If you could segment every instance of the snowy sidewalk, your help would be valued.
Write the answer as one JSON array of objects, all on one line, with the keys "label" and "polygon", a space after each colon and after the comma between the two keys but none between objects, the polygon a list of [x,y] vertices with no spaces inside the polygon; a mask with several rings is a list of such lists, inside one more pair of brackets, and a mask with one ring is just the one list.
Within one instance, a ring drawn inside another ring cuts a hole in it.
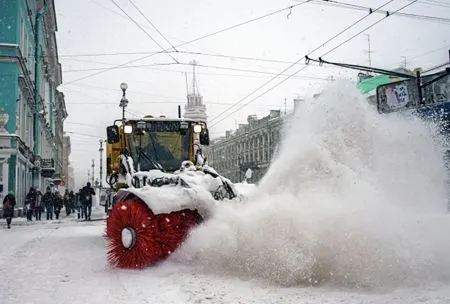
[{"label": "snowy sidewalk", "polygon": [[[72,213],[68,216],[66,215],[64,210],[60,213],[60,217],[57,221],[53,213],[53,220],[46,220],[46,213],[42,213],[41,220],[37,221],[34,216],[32,221],[28,221],[25,217],[17,217],[13,218],[11,228],[18,227],[40,225],[54,225],[63,224],[71,222],[86,222],[85,220],[77,218],[77,213]],[[102,221],[106,220],[106,214],[102,208],[94,207],[92,211],[91,217],[91,221]],[[6,229],[6,219],[0,219],[0,229]]]}]

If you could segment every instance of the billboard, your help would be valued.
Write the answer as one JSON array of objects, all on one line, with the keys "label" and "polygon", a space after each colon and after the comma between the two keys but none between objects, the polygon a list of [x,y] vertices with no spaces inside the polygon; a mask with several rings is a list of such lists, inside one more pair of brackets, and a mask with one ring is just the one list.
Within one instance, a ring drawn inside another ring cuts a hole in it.
[{"label": "billboard", "polygon": [[[422,100],[420,100],[419,86],[418,85],[417,79],[409,79],[391,83],[384,84],[377,87],[377,107],[379,112],[384,113],[388,113],[402,110],[419,108],[425,106],[435,106],[450,101],[450,74],[449,74],[435,81],[421,89]],[[445,74],[441,72],[430,75],[421,77],[421,81],[422,85],[427,83],[444,75]]]}]

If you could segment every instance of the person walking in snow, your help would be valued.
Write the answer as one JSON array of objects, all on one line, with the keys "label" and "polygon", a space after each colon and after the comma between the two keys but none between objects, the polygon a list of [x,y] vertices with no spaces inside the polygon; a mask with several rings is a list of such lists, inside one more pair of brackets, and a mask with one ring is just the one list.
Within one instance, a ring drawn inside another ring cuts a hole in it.
[{"label": "person walking in snow", "polygon": [[47,187],[46,192],[43,197],[43,201],[46,211],[47,216],[47,220],[52,220],[53,218],[53,212],[54,196],[52,192],[51,191],[50,187]]},{"label": "person walking in snow", "polygon": [[27,215],[27,221],[32,221],[33,213],[35,212],[36,194],[35,190],[32,186],[25,198],[25,205],[27,208],[26,217]]},{"label": "person walking in snow", "polygon": [[53,210],[55,214],[55,219],[58,220],[59,220],[59,216],[63,205],[63,199],[60,193],[57,191],[54,196],[53,206]]},{"label": "person walking in snow", "polygon": [[14,216],[14,208],[16,204],[16,200],[14,195],[13,192],[9,192],[5,197],[3,201],[3,217],[7,218],[6,219],[7,224],[7,228],[10,229],[13,216]]},{"label": "person walking in snow", "polygon": [[94,190],[91,186],[90,182],[88,182],[85,187],[84,186],[81,192],[81,194],[82,204],[84,209],[84,213],[87,221],[91,221],[92,203],[92,195],[96,195]]},{"label": "person walking in snow", "polygon": [[85,218],[83,217],[84,213],[84,210],[81,198],[81,190],[80,190],[76,193],[75,197],[77,212],[77,218],[79,219]]},{"label": "person walking in snow", "polygon": [[41,215],[43,211],[44,207],[43,199],[42,194],[39,190],[36,192],[35,209],[35,217],[37,221],[40,221],[41,219]]},{"label": "person walking in snow", "polygon": [[70,203],[69,200],[69,191],[70,190],[66,189],[64,194],[63,201],[64,206],[66,214],[66,216],[69,216],[71,212],[71,209],[69,203]]},{"label": "person walking in snow", "polygon": [[69,203],[69,207],[72,213],[73,212],[74,214],[75,210],[75,195],[72,189],[69,193],[69,200],[68,198]]}]

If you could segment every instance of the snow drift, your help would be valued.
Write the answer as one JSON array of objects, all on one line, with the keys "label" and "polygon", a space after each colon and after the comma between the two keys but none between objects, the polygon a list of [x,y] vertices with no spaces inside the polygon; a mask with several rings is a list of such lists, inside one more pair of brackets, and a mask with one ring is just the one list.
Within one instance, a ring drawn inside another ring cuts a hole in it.
[{"label": "snow drift", "polygon": [[193,231],[184,245],[173,257],[179,261],[192,263],[209,271],[261,278],[283,285],[308,284],[326,284],[364,288],[390,288],[450,279],[450,245],[448,241],[450,222],[446,212],[448,198],[447,174],[443,164],[443,143],[437,134],[436,127],[415,117],[398,114],[381,115],[368,105],[351,83],[335,82],[329,86],[317,100],[307,100],[298,110],[288,127],[278,157],[273,163],[267,174],[246,204],[220,204],[212,218]]}]

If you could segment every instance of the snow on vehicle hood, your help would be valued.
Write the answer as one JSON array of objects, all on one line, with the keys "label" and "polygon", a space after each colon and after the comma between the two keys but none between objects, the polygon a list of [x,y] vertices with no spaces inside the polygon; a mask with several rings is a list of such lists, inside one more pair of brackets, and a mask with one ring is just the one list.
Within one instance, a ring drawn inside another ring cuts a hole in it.
[{"label": "snow on vehicle hood", "polygon": [[164,185],[160,187],[145,186],[141,188],[136,188],[132,186],[121,191],[127,191],[134,194],[147,204],[154,214],[168,213],[185,209],[197,209],[200,214],[204,219],[209,218],[214,211],[217,205],[232,201],[239,202],[244,198],[240,195],[231,200],[225,199],[222,201],[215,200],[212,193],[221,186],[224,182],[228,182],[235,192],[238,193],[232,183],[227,179],[221,176],[214,177],[201,171],[186,170],[175,174],[162,172],[158,170],[151,170],[147,172],[137,172],[132,175],[142,180],[145,176],[148,180],[163,179],[172,180],[181,179],[189,186],[185,187],[179,184]]}]

